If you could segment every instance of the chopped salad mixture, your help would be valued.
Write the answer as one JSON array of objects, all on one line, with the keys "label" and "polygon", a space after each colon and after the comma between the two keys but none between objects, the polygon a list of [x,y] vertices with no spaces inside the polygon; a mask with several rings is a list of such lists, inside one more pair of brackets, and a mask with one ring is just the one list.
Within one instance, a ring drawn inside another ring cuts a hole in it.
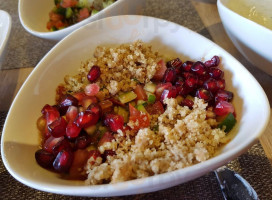
[{"label": "chopped salad mixture", "polygon": [[220,58],[215,56],[205,61],[183,61],[178,58],[166,60],[149,46],[140,41],[134,43],[121,45],[115,48],[97,47],[93,58],[82,64],[77,75],[64,77],[64,82],[58,86],[56,94],[56,102],[53,106],[46,104],[42,109],[42,115],[37,122],[37,126],[42,136],[41,148],[35,154],[36,161],[40,166],[62,174],[64,178],[81,180],[85,180],[87,184],[94,184],[113,183],[155,175],[179,169],[202,162],[214,156],[219,147],[227,143],[226,134],[232,129],[236,122],[234,108],[231,102],[233,98],[233,93],[225,89],[224,72],[219,68]]},{"label": "chopped salad mixture", "polygon": [[74,24],[83,20],[93,15],[94,15],[103,9],[107,7],[113,3],[118,0],[54,0],[55,5],[51,12],[49,14],[49,20],[47,23],[47,29],[51,31],[56,31],[64,28]]}]

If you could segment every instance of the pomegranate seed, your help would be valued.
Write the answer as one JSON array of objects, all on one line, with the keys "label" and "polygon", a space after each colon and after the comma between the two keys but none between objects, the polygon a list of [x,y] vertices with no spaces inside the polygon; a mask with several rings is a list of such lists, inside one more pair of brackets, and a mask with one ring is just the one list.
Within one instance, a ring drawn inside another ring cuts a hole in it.
[{"label": "pomegranate seed", "polygon": [[209,70],[209,74],[212,78],[217,79],[221,79],[223,77],[224,73],[223,71],[218,68],[214,67],[211,67]]},{"label": "pomegranate seed", "polygon": [[183,71],[189,72],[190,71],[192,66],[194,63],[191,61],[187,61],[183,63],[182,66]]},{"label": "pomegranate seed", "polygon": [[68,172],[73,160],[73,154],[72,152],[68,150],[69,151],[65,150],[63,150],[59,152],[54,161],[53,164],[54,169],[59,172]]},{"label": "pomegranate seed", "polygon": [[219,116],[223,116],[228,114],[229,113],[234,113],[234,108],[232,104],[226,101],[221,101],[217,103],[214,109],[214,113]]},{"label": "pomegranate seed", "polygon": [[97,66],[93,66],[90,70],[87,76],[87,79],[92,83],[96,81],[100,76],[101,72],[100,68]]},{"label": "pomegranate seed", "polygon": [[73,96],[69,94],[64,96],[63,96],[60,101],[58,105],[59,109],[61,115],[63,115],[68,111],[66,110],[70,107],[68,106],[76,106],[77,108],[78,104],[78,100]]},{"label": "pomegranate seed", "polygon": [[43,107],[42,112],[43,116],[46,118],[47,124],[47,125],[58,119],[60,116],[60,114],[57,108],[49,105],[47,104]]},{"label": "pomegranate seed", "polygon": [[178,58],[176,58],[172,60],[167,62],[166,64],[168,68],[174,67],[173,68],[181,67],[182,65],[182,61]]},{"label": "pomegranate seed", "polygon": [[116,132],[120,129],[121,131],[124,125],[124,118],[120,115],[111,114],[107,114],[105,117],[104,122],[105,125],[109,127],[111,131]]},{"label": "pomegranate seed", "polygon": [[56,144],[60,141],[64,139],[63,135],[62,137],[60,137],[56,138],[52,136],[50,136],[45,142],[43,146],[43,149],[51,153],[53,153],[53,149]]},{"label": "pomegranate seed", "polygon": [[185,83],[188,87],[193,88],[197,87],[198,81],[198,77],[194,75],[191,75],[187,77],[185,81]]},{"label": "pomegranate seed", "polygon": [[[86,110],[86,111],[90,111],[97,115],[99,116],[97,117],[100,117],[102,112],[102,108],[101,108],[100,104],[94,103],[90,105],[89,105],[87,109]],[[112,102],[110,101],[108,102],[111,102],[111,106],[112,104]]]},{"label": "pomegranate seed", "polygon": [[164,90],[161,96],[160,102],[161,101],[163,104],[164,99],[169,98],[176,98],[177,94],[177,90],[175,86],[173,86],[169,88]]},{"label": "pomegranate seed", "polygon": [[90,111],[85,110],[87,111],[81,112],[79,113],[75,121],[76,125],[80,127],[85,128],[89,126],[93,125],[97,123],[99,119],[99,115],[94,113]]},{"label": "pomegranate seed", "polygon": [[90,136],[86,135],[88,134],[83,134],[85,135],[82,135],[76,138],[75,143],[75,148],[78,149],[85,149],[91,142]]},{"label": "pomegranate seed", "polygon": [[193,88],[189,88],[188,86],[184,85],[180,87],[178,85],[177,88],[178,94],[184,96],[188,95],[189,93],[193,91]]},{"label": "pomegranate seed", "polygon": [[217,80],[217,87],[222,90],[226,89],[225,88],[225,80],[224,79],[221,79]]},{"label": "pomegranate seed", "polygon": [[67,122],[66,121],[63,117],[60,117],[60,118],[56,120],[50,124],[48,125],[48,129],[52,136],[57,138],[58,137],[64,136],[66,131]]},{"label": "pomegranate seed", "polygon": [[181,106],[186,106],[190,108],[191,110],[193,108],[194,102],[192,100],[188,99],[184,99],[181,103]]},{"label": "pomegranate seed", "polygon": [[204,63],[206,67],[214,67],[218,66],[220,62],[220,58],[217,56],[213,56],[212,58]]},{"label": "pomegranate seed", "polygon": [[[95,160],[99,157],[101,157],[101,155],[99,151],[97,150],[91,150],[89,153],[89,157],[88,155],[89,159],[88,157],[89,160],[92,156],[93,160]],[[90,162],[91,165],[95,164],[94,163],[94,161]]]},{"label": "pomegranate seed", "polygon": [[183,86],[185,83],[184,79],[182,77],[178,77],[176,81],[175,86]]},{"label": "pomegranate seed", "polygon": [[192,65],[191,70],[192,71],[199,76],[203,76],[207,73],[206,72],[205,66],[202,62],[198,61],[196,62]]},{"label": "pomegranate seed", "polygon": [[55,158],[55,156],[51,153],[50,153],[45,150],[41,149],[35,152],[35,158],[38,164],[44,168],[48,168],[52,167],[53,162]]},{"label": "pomegranate seed", "polygon": [[191,76],[194,76],[194,74],[190,72],[184,72],[183,71],[182,76],[186,79]]},{"label": "pomegranate seed", "polygon": [[69,106],[69,108],[67,110],[66,115],[66,119],[68,122],[73,121],[74,121],[77,116],[79,112],[78,108],[74,106]]},{"label": "pomegranate seed", "polygon": [[169,81],[168,83],[160,83],[156,86],[156,90],[155,93],[157,98],[160,99],[161,95],[164,90],[169,88],[173,86],[172,85]]},{"label": "pomegranate seed", "polygon": [[208,79],[208,80],[204,82],[203,87],[213,93],[216,93],[214,92],[218,91],[219,87],[218,89],[217,81],[215,79],[211,78]]},{"label": "pomegranate seed", "polygon": [[108,156],[112,156],[116,155],[115,151],[111,150],[105,150],[102,156],[103,160],[104,163],[106,161]]},{"label": "pomegranate seed", "polygon": [[77,123],[71,122],[69,122],[66,128],[66,136],[69,138],[76,138],[79,134],[81,130],[81,127],[79,127],[75,124]]},{"label": "pomegranate seed", "polygon": [[202,99],[206,102],[209,102],[212,98],[213,97],[211,92],[202,88],[201,88],[197,90],[196,93],[196,97],[200,98],[198,99]]},{"label": "pomegranate seed", "polygon": [[163,77],[163,81],[164,83],[169,82],[174,83],[177,77],[175,68],[171,67],[172,68],[168,68],[165,72]]},{"label": "pomegranate seed", "polygon": [[56,155],[61,151],[64,150],[68,150],[72,151],[72,149],[71,145],[67,139],[65,138],[62,140],[61,140],[54,145],[52,149],[53,155],[57,156]]},{"label": "pomegranate seed", "polygon": [[233,93],[229,91],[224,90],[220,90],[216,93],[215,98],[215,102],[224,101],[228,101],[230,102],[233,98]]},{"label": "pomegranate seed", "polygon": [[198,80],[198,86],[201,87],[202,87],[205,82],[206,81],[211,77],[207,74],[204,75],[199,77]]},{"label": "pomegranate seed", "polygon": [[99,141],[97,146],[99,147],[100,146],[107,142],[110,142],[115,139],[112,133],[110,132],[105,132],[102,137]]},{"label": "pomegranate seed", "polygon": [[85,87],[85,94],[88,96],[94,96],[99,92],[100,88],[98,84],[94,83],[92,84],[90,84]]}]

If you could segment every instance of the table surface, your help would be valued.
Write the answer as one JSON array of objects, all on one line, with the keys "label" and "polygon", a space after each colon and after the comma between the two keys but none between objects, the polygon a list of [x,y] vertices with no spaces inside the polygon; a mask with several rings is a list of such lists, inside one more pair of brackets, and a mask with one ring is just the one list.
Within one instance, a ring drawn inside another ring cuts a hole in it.
[{"label": "table surface", "polygon": [[[263,88],[266,93],[271,106],[272,104],[272,77],[268,75],[251,65],[237,50],[231,42],[225,32],[223,27],[217,10],[216,1],[212,0],[190,0],[210,35],[212,40],[230,53],[236,58],[250,71],[260,84]],[[8,112],[8,111],[12,101],[24,81],[33,69],[36,66],[24,66],[26,67],[15,69],[4,69],[0,70],[0,111]],[[267,156],[272,164],[272,119],[271,117],[269,123],[263,134],[259,139],[262,146]],[[31,59],[30,55],[27,59]],[[22,45],[21,48],[25,48]]]}]

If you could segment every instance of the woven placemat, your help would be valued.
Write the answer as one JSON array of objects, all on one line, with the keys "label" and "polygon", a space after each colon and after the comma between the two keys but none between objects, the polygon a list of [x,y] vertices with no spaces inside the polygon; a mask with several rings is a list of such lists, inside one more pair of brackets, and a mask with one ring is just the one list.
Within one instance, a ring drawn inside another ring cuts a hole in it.
[{"label": "woven placemat", "polygon": [[[27,67],[32,66],[36,66],[37,64],[42,58],[56,43],[52,41],[47,40],[36,37],[28,33],[22,26],[19,19],[18,12],[18,0],[0,0],[0,9],[7,11],[11,15],[12,21],[12,26],[9,41],[6,48],[6,53],[2,65],[1,69],[13,69]],[[156,17],[168,20],[179,24],[189,28],[201,34],[210,39],[211,37],[207,29],[206,29],[193,5],[191,4],[190,0],[146,0],[143,11],[143,15]],[[54,0],[47,0],[50,1]]]},{"label": "woven placemat", "polygon": [[[201,177],[189,182],[167,189],[151,193],[130,196],[107,198],[94,198],[76,197],[53,194],[36,190],[24,185],[13,178],[6,170],[2,162],[2,158],[0,158],[0,199],[41,199],[47,199],[45,200],[54,199],[54,200],[61,199],[74,200],[76,199],[81,200],[85,199],[100,200],[122,200],[120,199],[129,200],[174,200],[178,199],[193,200],[223,200],[223,197],[221,193],[220,187],[213,172],[211,172]],[[257,143],[246,153],[240,156],[226,165],[228,167],[240,173],[253,187],[261,200],[272,200],[272,168],[270,163],[266,156],[260,143]],[[3,124],[6,116],[6,112],[0,112],[0,136],[1,136]]]}]

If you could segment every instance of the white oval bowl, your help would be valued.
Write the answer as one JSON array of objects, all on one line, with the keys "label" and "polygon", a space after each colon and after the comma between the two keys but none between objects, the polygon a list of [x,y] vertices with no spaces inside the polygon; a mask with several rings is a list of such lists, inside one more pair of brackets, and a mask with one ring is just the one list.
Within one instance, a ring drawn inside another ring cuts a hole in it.
[{"label": "white oval bowl", "polygon": [[[19,181],[31,187],[44,191],[68,195],[85,196],[113,196],[128,195],[155,191],[177,185],[201,176],[219,167],[243,153],[256,142],[268,123],[270,108],[267,97],[257,81],[239,62],[223,49],[204,37],[188,29],[173,23],[163,20],[150,17],[138,16],[118,16],[100,20],[87,25],[74,32],[58,43],[37,65],[21,88],[13,102],[3,129],[1,150],[4,164],[9,172]],[[154,51],[158,51],[163,54],[189,58],[193,60],[209,59],[214,55],[220,56],[222,60],[221,64],[224,69],[228,89],[234,92],[234,105],[237,113],[238,123],[235,128],[236,136],[224,147],[219,155],[202,163],[182,169],[167,173],[145,178],[113,184],[108,184],[92,186],[87,186],[81,181],[71,181],[62,179],[56,174],[41,168],[36,162],[34,156],[35,152],[39,147],[39,135],[36,126],[36,122],[41,113],[41,108],[46,104],[54,104],[55,90],[59,83],[63,82],[64,75],[75,74],[81,62],[89,59],[98,45],[114,45],[133,42],[138,39],[152,45]]]},{"label": "white oval bowl", "polygon": [[53,9],[54,5],[54,0],[19,0],[18,10],[19,14],[20,21],[24,28],[30,33],[38,37],[46,39],[55,40],[60,40],[66,36],[73,31],[93,21],[107,17],[119,15],[132,14],[140,14],[142,11],[142,7],[145,1],[146,0],[119,0],[96,14],[91,16],[84,20],[66,28],[56,31],[50,32],[46,27],[46,25],[49,20],[49,12]]},{"label": "white oval bowl", "polygon": [[[252,21],[238,14],[226,7],[228,0],[218,0],[217,3],[219,14],[224,27],[228,35],[236,47],[244,57],[254,65],[272,76],[272,30],[271,30]],[[272,13],[272,7],[271,10]]]},{"label": "white oval bowl", "polygon": [[5,49],[6,45],[8,42],[9,37],[12,23],[10,15],[5,11],[1,10],[0,11],[0,70],[1,68],[2,62],[5,55]]}]

